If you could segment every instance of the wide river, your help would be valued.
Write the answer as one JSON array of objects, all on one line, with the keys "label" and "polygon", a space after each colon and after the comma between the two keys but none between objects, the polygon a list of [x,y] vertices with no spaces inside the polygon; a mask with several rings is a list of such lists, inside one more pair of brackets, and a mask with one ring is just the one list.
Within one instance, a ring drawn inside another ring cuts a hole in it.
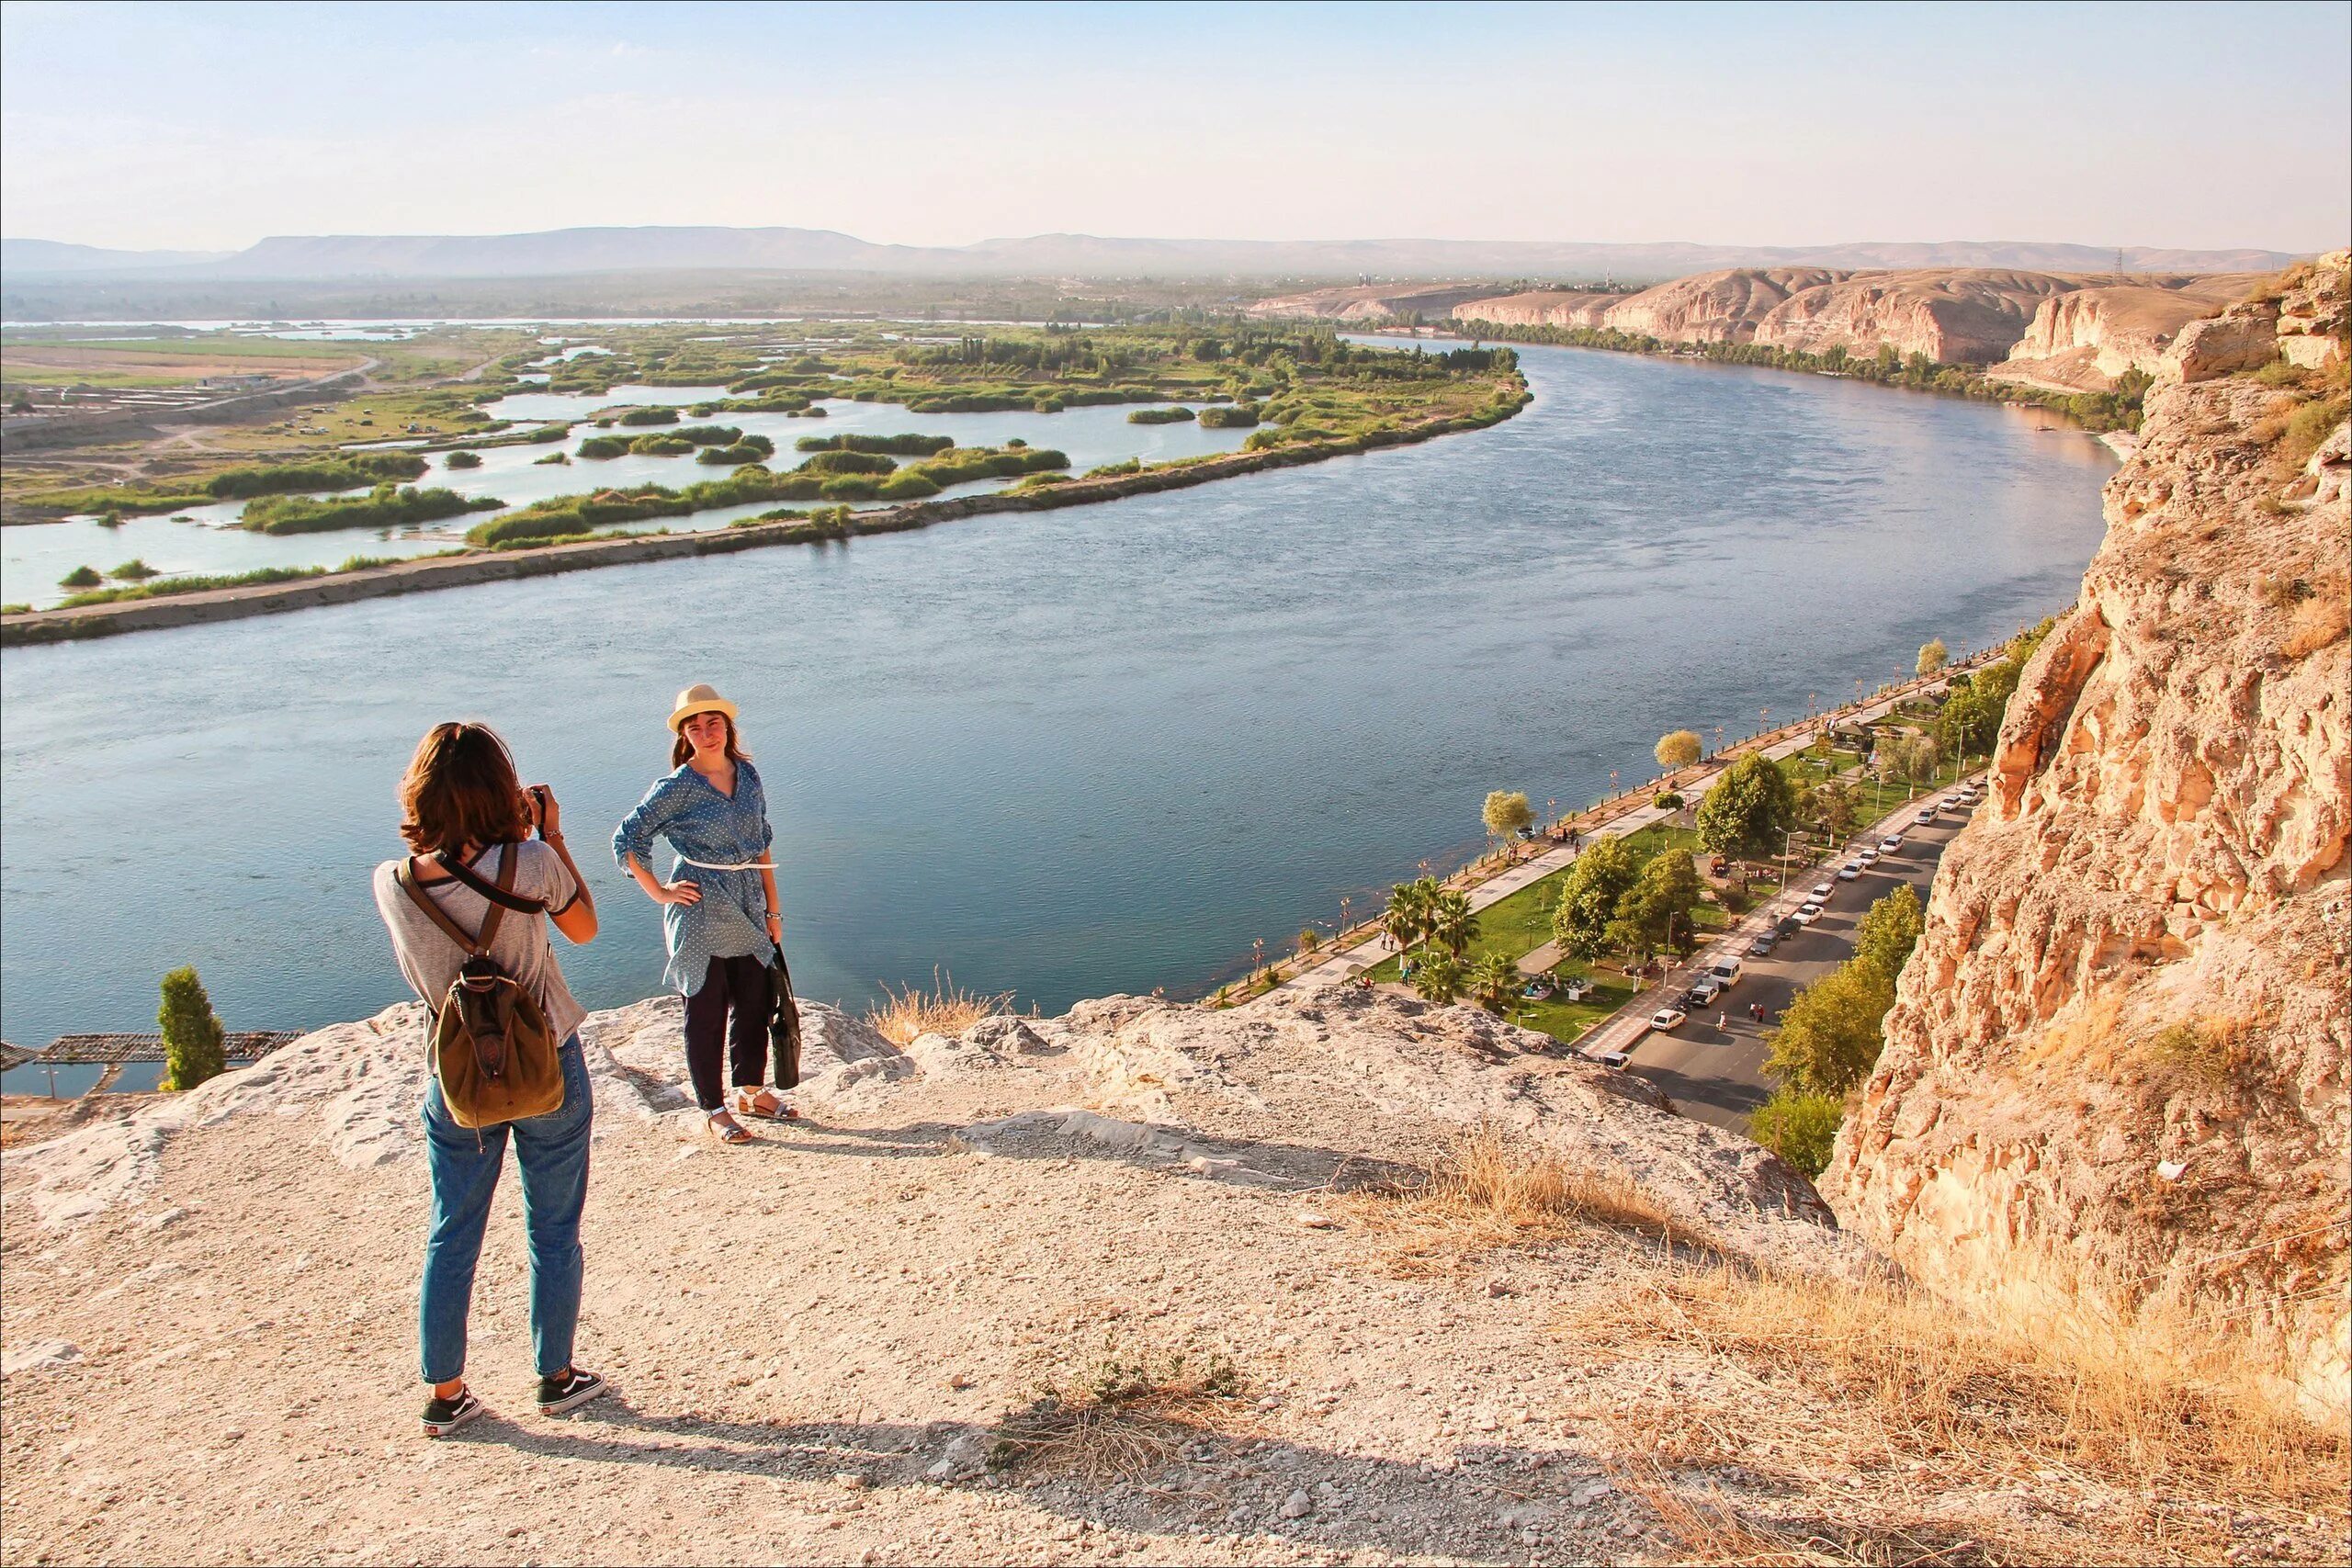
[{"label": "wide river", "polygon": [[230,1028],[297,1028],[365,1015],[404,996],[369,897],[369,867],[398,850],[392,789],[418,734],[445,716],[488,718],[510,736],[529,777],[551,781],[603,911],[604,935],[563,962],[584,1002],[606,1007],[659,988],[657,912],[612,865],[608,832],[668,761],[663,716],[679,688],[706,679],[737,700],[770,793],[795,976],[805,994],[854,1003],[934,974],[1049,1010],[1112,990],[1195,991],[1355,899],[1476,842],[1484,794],[1506,786],[1565,808],[1650,771],[1650,745],[1668,728],[1740,733],[1907,672],[1923,640],[1976,647],[2070,602],[2101,531],[2098,490],[2115,460],[2091,438],[2012,410],[1798,375],[1562,349],[1521,350],[1537,400],[1501,426],[1389,451],[1094,506],[976,519],[906,535],[605,570],[0,655],[0,1034],[31,1047],[68,1031],[152,1029],[161,973],[196,964]]}]

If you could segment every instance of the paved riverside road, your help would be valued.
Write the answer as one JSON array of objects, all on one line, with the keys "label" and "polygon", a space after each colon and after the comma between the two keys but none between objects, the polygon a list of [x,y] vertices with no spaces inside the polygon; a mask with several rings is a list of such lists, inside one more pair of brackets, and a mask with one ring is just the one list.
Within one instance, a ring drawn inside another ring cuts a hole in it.
[{"label": "paved riverside road", "polygon": [[[1745,1134],[1749,1115],[1769,1095],[1772,1086],[1763,1070],[1767,1051],[1761,1036],[1770,1024],[1754,1021],[1745,1010],[1760,1001],[1774,1019],[1799,989],[1851,955],[1856,925],[1866,909],[1902,881],[1911,883],[1924,905],[1943,849],[1966,819],[1965,809],[1947,807],[1931,828],[1913,823],[1910,809],[1894,818],[1883,831],[1901,831],[1905,848],[1867,868],[1856,882],[1838,882],[1820,920],[1781,941],[1769,957],[1747,957],[1741,980],[1709,1010],[1693,1010],[1687,1021],[1670,1034],[1645,1032],[1630,1047],[1629,1069],[1666,1091],[1681,1114]],[[1644,1019],[1688,989],[1687,971],[1677,970],[1679,979],[1645,993],[1649,1005],[1630,1010]],[[1792,893],[1836,875],[1834,863],[1804,873]],[[1771,900],[1773,908],[1793,908],[1794,897]],[[1744,955],[1747,939],[1743,937],[1733,950]],[[1727,1016],[1726,1028],[1717,1029],[1717,1015]]]}]

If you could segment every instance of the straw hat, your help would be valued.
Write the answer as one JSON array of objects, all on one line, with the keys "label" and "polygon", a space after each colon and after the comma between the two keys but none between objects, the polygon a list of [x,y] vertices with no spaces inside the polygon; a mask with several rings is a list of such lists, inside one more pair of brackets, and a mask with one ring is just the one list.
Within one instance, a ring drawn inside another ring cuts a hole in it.
[{"label": "straw hat", "polygon": [[722,697],[712,685],[698,682],[687,688],[679,694],[668,722],[673,732],[680,732],[684,722],[693,716],[707,712],[723,714],[731,723],[737,720],[738,711],[735,705]]}]

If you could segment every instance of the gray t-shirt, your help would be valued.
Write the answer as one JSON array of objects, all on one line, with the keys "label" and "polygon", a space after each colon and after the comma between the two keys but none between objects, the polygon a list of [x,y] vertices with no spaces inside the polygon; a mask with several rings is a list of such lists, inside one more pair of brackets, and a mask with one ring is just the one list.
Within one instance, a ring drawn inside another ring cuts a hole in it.
[{"label": "gray t-shirt", "polygon": [[[388,861],[376,867],[373,883],[376,902],[388,929],[399,967],[413,988],[435,1007],[446,997],[466,955],[399,885],[395,874],[402,861]],[[551,949],[548,919],[509,909],[503,914],[489,955],[537,999],[558,1040],[570,1036],[586,1014],[569,990]],[[579,897],[579,886],[552,847],[537,840],[487,849],[469,869],[495,885],[504,852],[518,852],[513,891],[518,897],[537,900],[552,911],[567,908]],[[454,879],[435,882],[427,872],[423,890],[461,930],[479,934],[490,908],[489,901]]]}]

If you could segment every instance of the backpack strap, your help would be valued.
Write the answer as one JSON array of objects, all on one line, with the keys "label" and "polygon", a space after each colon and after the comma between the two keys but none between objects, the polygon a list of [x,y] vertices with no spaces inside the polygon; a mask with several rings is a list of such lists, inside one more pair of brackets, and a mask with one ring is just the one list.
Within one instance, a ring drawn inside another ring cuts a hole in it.
[{"label": "backpack strap", "polygon": [[[516,845],[499,845],[500,869],[497,883],[492,883],[453,856],[440,856],[438,863],[454,878],[490,903],[495,910],[503,908],[527,915],[546,913],[545,904],[514,894],[512,889],[517,859]],[[491,942],[488,930],[481,940],[485,947]]]},{"label": "backpack strap", "polygon": [[415,877],[413,857],[395,867],[395,880],[435,924],[470,957],[480,957],[486,950],[501,912],[497,905],[492,905],[480,938],[469,936],[427,894]]}]

